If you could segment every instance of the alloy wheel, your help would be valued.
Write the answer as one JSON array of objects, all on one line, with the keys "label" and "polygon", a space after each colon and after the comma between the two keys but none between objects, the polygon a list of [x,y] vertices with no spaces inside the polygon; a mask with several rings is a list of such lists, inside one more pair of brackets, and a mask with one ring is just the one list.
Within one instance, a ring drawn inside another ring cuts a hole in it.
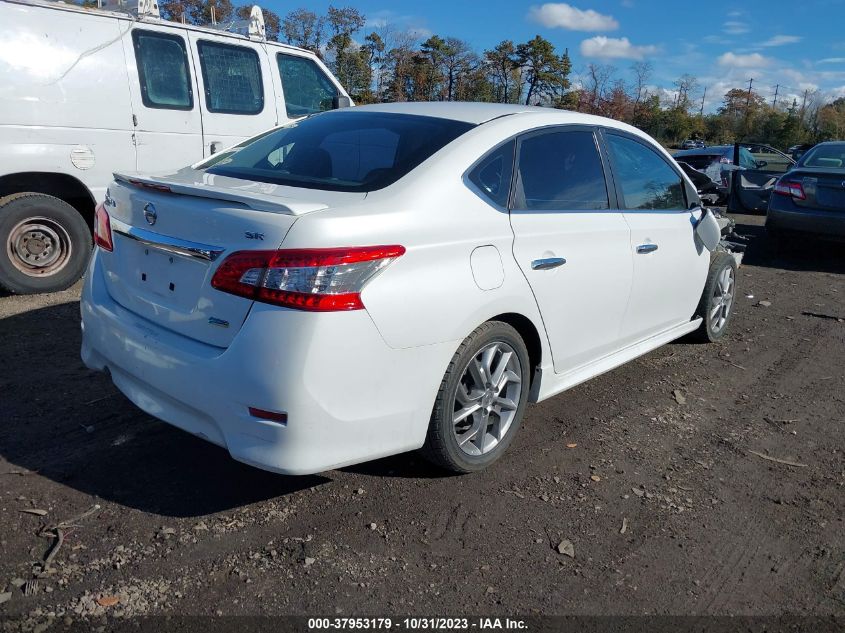
[{"label": "alloy wheel", "polygon": [[458,383],[454,400],[453,417],[453,432],[458,445],[465,454],[476,456],[486,454],[495,448],[506,435],[515,419],[522,391],[522,369],[518,355],[511,346],[503,342],[493,342],[480,350],[465,367]]},{"label": "alloy wheel", "polygon": [[735,283],[733,267],[726,266],[719,275],[714,290],[709,313],[709,320],[711,329],[714,333],[718,333],[724,328],[730,314],[734,298],[734,289]]}]

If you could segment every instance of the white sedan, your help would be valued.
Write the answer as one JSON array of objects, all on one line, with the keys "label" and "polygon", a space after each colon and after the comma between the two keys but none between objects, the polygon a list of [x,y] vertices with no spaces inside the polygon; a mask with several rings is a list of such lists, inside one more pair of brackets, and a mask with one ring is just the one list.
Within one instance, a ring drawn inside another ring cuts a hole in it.
[{"label": "white sedan", "polygon": [[234,459],[279,473],[307,474],[421,448],[436,463],[461,473],[482,469],[500,457],[515,437],[528,402],[543,400],[690,332],[712,341],[722,336],[731,318],[736,270],[733,258],[718,249],[719,233],[713,215],[701,208],[694,186],[659,145],[638,129],[611,120],[552,109],[469,103],[411,103],[367,106],[316,115],[271,131],[198,165],[163,177],[117,175],[96,215],[96,248],[86,276],[81,307],[83,327],[82,358],[88,367],[109,372],[116,386],[143,411],[227,449]]}]

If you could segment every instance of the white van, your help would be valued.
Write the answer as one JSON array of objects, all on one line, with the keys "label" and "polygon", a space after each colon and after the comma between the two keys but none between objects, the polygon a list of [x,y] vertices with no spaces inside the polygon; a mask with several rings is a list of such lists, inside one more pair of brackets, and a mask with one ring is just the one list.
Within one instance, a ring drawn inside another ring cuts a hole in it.
[{"label": "white van", "polygon": [[143,0],[138,8],[116,5],[114,9],[91,9],[49,0],[0,0],[0,287],[15,293],[50,292],[68,287],[82,275],[89,256],[95,204],[103,199],[114,171],[154,172],[187,166],[268,128],[311,113],[350,105],[349,96],[314,53],[265,39],[261,9],[254,8],[250,19],[240,26],[241,34],[219,28],[190,26],[160,20],[155,0]]}]

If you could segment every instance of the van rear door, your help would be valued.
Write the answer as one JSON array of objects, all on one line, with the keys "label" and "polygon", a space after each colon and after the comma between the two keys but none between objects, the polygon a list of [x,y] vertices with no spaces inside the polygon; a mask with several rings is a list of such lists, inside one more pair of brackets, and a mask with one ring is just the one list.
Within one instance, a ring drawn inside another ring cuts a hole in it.
[{"label": "van rear door", "polygon": [[122,41],[127,65],[135,126],[136,168],[143,172],[175,170],[201,160],[203,156],[202,129],[199,99],[197,95],[195,76],[186,29],[144,22],[136,23]]},{"label": "van rear door", "polygon": [[208,156],[277,124],[275,97],[267,56],[258,44],[243,37],[193,31],[189,31],[188,35],[199,87],[197,97],[202,117],[204,155]]}]

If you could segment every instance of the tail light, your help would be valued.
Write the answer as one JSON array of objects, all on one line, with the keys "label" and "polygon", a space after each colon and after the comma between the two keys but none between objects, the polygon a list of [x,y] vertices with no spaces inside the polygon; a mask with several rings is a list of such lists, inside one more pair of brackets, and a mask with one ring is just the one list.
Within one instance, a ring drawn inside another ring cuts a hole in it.
[{"label": "tail light", "polygon": [[314,311],[338,311],[364,309],[360,294],[366,284],[395,259],[404,254],[405,248],[399,245],[320,249],[295,249],[271,251],[238,251],[226,258],[216,271],[210,284],[218,290],[262,302],[296,309]]},{"label": "tail light", "polygon": [[109,215],[102,203],[95,208],[94,231],[94,240],[96,245],[102,249],[110,252],[113,251],[113,242]]},{"label": "tail light", "polygon": [[785,196],[788,196],[800,200],[805,200],[806,197],[802,183],[794,181],[779,179],[774,186],[774,193]]}]

